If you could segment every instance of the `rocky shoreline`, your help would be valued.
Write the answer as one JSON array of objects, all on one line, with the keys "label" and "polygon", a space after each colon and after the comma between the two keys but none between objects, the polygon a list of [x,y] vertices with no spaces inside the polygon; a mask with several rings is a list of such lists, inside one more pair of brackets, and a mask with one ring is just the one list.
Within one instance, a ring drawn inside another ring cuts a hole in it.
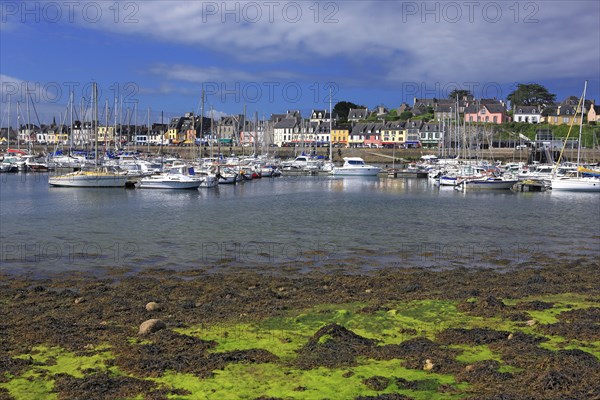
[{"label": "rocky shoreline", "polygon": [[255,398],[503,399],[531,399],[600,398],[600,289],[597,278],[600,265],[596,259],[576,259],[537,268],[522,268],[505,271],[457,269],[441,271],[418,269],[388,269],[364,273],[323,272],[289,273],[270,266],[259,273],[237,268],[221,272],[153,270],[135,273],[114,269],[101,276],[72,272],[34,280],[27,276],[0,276],[0,302],[3,310],[0,325],[0,399],[50,398],[67,399],[145,398],[150,399]]}]

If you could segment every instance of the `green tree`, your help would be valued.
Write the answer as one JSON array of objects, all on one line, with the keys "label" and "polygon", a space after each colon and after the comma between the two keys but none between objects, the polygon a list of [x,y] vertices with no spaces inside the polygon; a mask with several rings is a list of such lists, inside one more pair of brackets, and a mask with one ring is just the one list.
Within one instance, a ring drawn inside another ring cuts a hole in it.
[{"label": "green tree", "polygon": [[534,83],[532,84],[518,84],[517,89],[512,92],[507,96],[507,100],[511,102],[511,105],[522,105],[526,106],[549,105],[554,103],[556,95],[549,92],[544,86]]},{"label": "green tree", "polygon": [[407,120],[413,117],[413,113],[409,111],[405,111],[400,114],[400,120],[406,121]]},{"label": "green tree", "polygon": [[471,92],[469,90],[463,89],[454,89],[453,91],[449,93],[448,98],[451,99],[456,99],[457,97],[460,99],[461,99],[466,96],[472,96]]},{"label": "green tree", "polygon": [[351,102],[343,101],[336,103],[333,109],[333,113],[338,116],[338,121],[344,123],[342,122],[347,122],[348,118],[349,111],[350,109],[365,108],[364,106],[357,105]]}]

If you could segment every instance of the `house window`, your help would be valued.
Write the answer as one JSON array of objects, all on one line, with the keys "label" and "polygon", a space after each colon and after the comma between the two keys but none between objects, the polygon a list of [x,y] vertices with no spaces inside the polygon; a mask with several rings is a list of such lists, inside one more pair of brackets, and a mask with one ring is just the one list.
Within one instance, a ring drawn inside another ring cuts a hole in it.
[{"label": "house window", "polygon": [[496,123],[497,123],[497,118],[499,117],[495,116],[493,118],[493,122]]},{"label": "house window", "polygon": [[485,118],[485,122],[489,122],[489,116],[486,116]]},{"label": "house window", "polygon": [[569,118],[568,117],[564,117],[563,119],[563,123],[568,123],[569,122]]}]

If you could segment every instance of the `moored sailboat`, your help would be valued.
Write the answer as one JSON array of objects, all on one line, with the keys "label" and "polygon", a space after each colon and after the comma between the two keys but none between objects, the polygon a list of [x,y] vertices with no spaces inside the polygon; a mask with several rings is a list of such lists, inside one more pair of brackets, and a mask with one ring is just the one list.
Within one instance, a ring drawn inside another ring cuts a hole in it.
[{"label": "moored sailboat", "polygon": [[93,89],[94,106],[93,111],[92,122],[94,127],[95,147],[95,162],[94,167],[62,175],[53,176],[48,179],[51,186],[73,187],[98,187],[102,188],[125,187],[128,178],[126,174],[119,171],[114,168],[98,165],[98,138],[97,117],[98,113],[97,106],[97,88],[94,82]]},{"label": "moored sailboat", "polygon": [[[579,168],[576,172],[559,177],[556,174],[558,163],[554,170],[554,175],[551,181],[551,187],[553,191],[564,191],[587,192],[600,192],[600,177],[596,176],[584,176]],[[581,111],[580,118],[580,123],[577,158],[577,165],[580,166],[580,158],[584,110],[585,99],[587,86],[587,81],[585,81],[583,93],[576,110],[575,117],[577,116],[577,113]],[[559,163],[566,146],[567,140],[570,134],[574,122],[576,118],[573,118],[565,143],[559,157]]]}]

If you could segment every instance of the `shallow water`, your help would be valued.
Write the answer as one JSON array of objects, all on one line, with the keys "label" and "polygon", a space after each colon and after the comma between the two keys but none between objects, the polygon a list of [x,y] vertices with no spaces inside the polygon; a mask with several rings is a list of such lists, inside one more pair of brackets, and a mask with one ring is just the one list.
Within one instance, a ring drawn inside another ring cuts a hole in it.
[{"label": "shallow water", "polygon": [[600,257],[600,198],[597,194],[557,192],[533,193],[491,192],[465,192],[429,185],[427,180],[409,179],[318,177],[287,177],[257,180],[238,185],[191,191],[171,191],[128,189],[89,189],[48,187],[48,174],[2,174],[0,178],[0,211],[1,269],[11,273],[42,273],[69,270],[97,270],[114,267],[138,270],[149,268],[199,269],[226,268],[231,265],[259,268],[266,264],[284,267],[361,270],[389,266],[500,268],[535,265],[556,258]]}]

